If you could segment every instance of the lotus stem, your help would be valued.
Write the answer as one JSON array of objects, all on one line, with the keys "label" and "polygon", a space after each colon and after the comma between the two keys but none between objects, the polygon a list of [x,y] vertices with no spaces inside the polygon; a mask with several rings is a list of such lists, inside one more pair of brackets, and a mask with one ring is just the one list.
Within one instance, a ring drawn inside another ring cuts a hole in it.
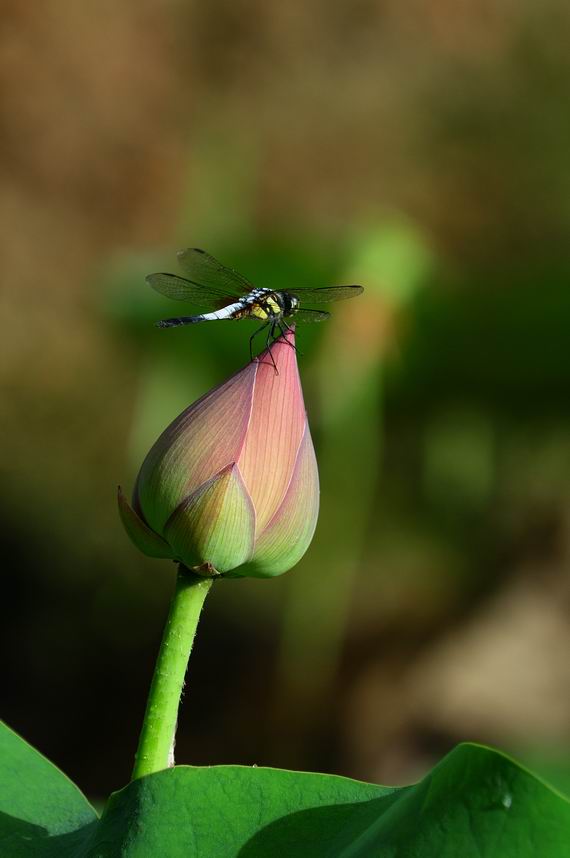
[{"label": "lotus stem", "polygon": [[199,577],[181,565],[178,571],[175,590],[171,603],[150,689],[131,780],[174,766],[174,747],[179,705],[189,658],[203,604],[213,582],[211,578]]}]

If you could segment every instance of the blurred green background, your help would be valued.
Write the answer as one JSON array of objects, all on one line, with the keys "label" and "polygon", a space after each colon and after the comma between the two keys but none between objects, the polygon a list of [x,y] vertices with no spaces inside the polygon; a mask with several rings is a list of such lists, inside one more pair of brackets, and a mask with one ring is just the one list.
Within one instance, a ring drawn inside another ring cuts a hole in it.
[{"label": "blurred green background", "polygon": [[201,623],[179,724],[177,760],[194,764],[243,763],[335,772],[384,783],[406,783],[418,777],[455,743],[465,738],[501,746],[562,787],[570,785],[570,433],[570,111],[569,5],[561,0],[449,4],[440,0],[263,3],[258,1],[63,3],[5,4],[0,56],[3,81],[0,218],[2,253],[1,467],[3,717],[97,799],[129,778],[152,669],[173,583],[174,566],[137,555],[121,528],[114,499],[118,482],[130,492],[141,460],[157,434],[181,409],[247,361],[248,323],[157,331],[152,322],[181,309],[151,292],[142,279],[150,270],[176,270],[176,249],[201,246],[263,286],[363,283],[364,297],[335,307],[331,322],[299,331],[300,367],[322,481],[322,511],[312,548],[294,571],[274,581],[229,581],[214,588]]}]

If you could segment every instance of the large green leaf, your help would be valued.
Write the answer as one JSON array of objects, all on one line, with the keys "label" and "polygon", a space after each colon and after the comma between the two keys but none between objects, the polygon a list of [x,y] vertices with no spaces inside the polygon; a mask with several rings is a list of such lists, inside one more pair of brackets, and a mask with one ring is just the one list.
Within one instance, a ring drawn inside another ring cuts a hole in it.
[{"label": "large green leaf", "polygon": [[[323,856],[398,858],[537,858],[566,858],[570,853],[570,804],[507,757],[483,747],[464,745],[455,749],[418,785],[395,790],[332,776],[230,766],[207,769],[180,768],[152,775],[113,796],[101,825],[106,838],[125,845],[124,857],[141,858],[152,855],[263,858],[267,856]],[[116,844],[100,856],[118,856]]]},{"label": "large green leaf", "polygon": [[[78,858],[265,858],[272,856],[323,858],[544,858],[566,858],[570,853],[570,802],[501,753],[475,745],[460,745],[417,785],[395,789],[372,785],[334,776],[235,766],[203,768],[179,767],[138,780],[112,796],[100,822],[94,823],[94,811],[63,775],[9,731],[2,738],[2,810],[11,817],[11,838],[0,841],[0,858],[27,856],[72,856]],[[10,789],[4,785],[7,775],[19,782]]]},{"label": "large green leaf", "polygon": [[87,833],[97,825],[97,814],[76,786],[58,769],[4,724],[0,721],[0,857],[5,858],[19,858],[23,856],[75,856],[79,847],[84,843]]},{"label": "large green leaf", "polygon": [[[337,855],[374,822],[379,814],[395,800],[399,791],[358,782],[339,777],[262,768],[231,766],[218,766],[207,769],[180,767],[153,775],[135,783],[113,796],[101,823],[105,838],[129,844],[124,854],[130,858],[155,855],[215,857],[236,856]],[[106,858],[118,856],[120,852],[111,850],[100,853]]]}]

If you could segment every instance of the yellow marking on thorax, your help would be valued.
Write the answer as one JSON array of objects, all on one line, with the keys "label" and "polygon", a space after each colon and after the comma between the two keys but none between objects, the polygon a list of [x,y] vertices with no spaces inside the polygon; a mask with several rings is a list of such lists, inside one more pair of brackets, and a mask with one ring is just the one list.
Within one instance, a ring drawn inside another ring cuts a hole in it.
[{"label": "yellow marking on thorax", "polygon": [[[277,316],[281,314],[281,308],[275,299],[270,296],[262,298],[262,303],[254,303],[251,307],[251,315],[262,320],[266,320],[272,316]],[[265,309],[265,307],[269,308],[270,312]]]},{"label": "yellow marking on thorax", "polygon": [[250,313],[252,317],[258,318],[262,320],[266,320],[268,318],[268,314],[259,304],[255,303],[256,304],[251,305]]}]

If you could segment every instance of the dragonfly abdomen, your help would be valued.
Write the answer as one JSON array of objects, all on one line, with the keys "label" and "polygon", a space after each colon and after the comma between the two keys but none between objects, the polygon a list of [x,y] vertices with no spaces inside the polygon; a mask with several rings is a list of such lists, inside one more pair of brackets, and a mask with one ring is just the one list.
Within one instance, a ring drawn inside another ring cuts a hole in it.
[{"label": "dragonfly abdomen", "polygon": [[245,305],[243,301],[239,301],[228,305],[217,310],[195,317],[197,321],[209,321],[229,319],[239,318],[241,313],[245,309]]},{"label": "dragonfly abdomen", "polygon": [[244,306],[242,302],[236,302],[213,312],[191,316],[166,319],[156,323],[157,327],[166,328],[194,324],[205,321],[211,321],[227,319],[239,318],[238,311],[242,311]]},{"label": "dragonfly abdomen", "polygon": [[192,316],[190,317],[180,317],[161,320],[155,322],[155,327],[166,328],[193,324],[203,320],[203,316]]}]

